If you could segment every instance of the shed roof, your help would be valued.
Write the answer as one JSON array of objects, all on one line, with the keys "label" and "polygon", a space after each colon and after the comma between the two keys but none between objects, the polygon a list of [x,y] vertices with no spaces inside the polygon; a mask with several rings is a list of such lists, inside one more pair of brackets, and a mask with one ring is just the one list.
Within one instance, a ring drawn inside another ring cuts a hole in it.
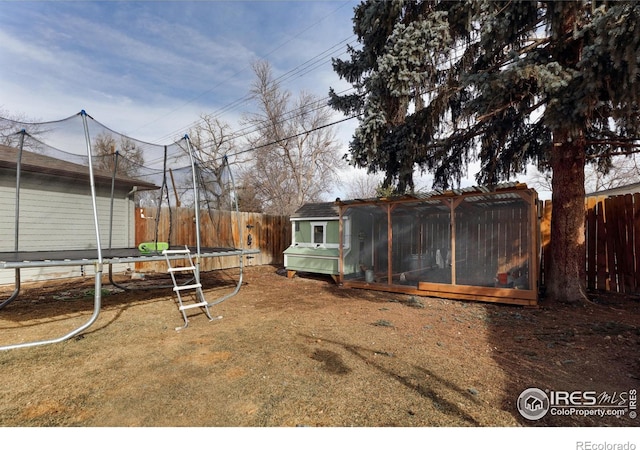
[{"label": "shed roof", "polygon": [[339,216],[339,209],[335,202],[323,202],[319,203],[306,203],[290,216],[292,219],[315,218],[327,218],[334,217],[337,219]]},{"label": "shed roof", "polygon": [[[21,161],[21,171],[42,174],[52,175],[80,181],[89,181],[89,176],[88,167],[48,156],[35,153],[29,151],[23,150]],[[18,149],[0,144],[0,168],[16,170],[17,166]],[[158,189],[159,187],[146,181],[124,176],[120,176],[116,177],[116,184],[128,186],[136,186],[142,190],[147,190]],[[112,174],[102,170],[94,170],[94,177],[97,182],[111,182]]]},{"label": "shed roof", "polygon": [[440,204],[440,199],[452,198],[458,196],[463,196],[467,198],[475,204],[479,205],[488,200],[494,201],[498,199],[506,202],[521,199],[517,191],[533,191],[533,189],[528,188],[526,184],[515,182],[507,182],[491,186],[472,186],[447,190],[435,190],[428,192],[422,192],[386,197],[344,200],[337,199],[336,203],[342,206],[369,204],[394,203],[414,203],[418,202],[426,204]]},{"label": "shed roof", "polygon": [[625,185],[603,190],[597,191],[590,193],[586,194],[586,197],[602,197],[619,195],[632,194],[640,192],[640,182],[636,182]]},{"label": "shed roof", "polygon": [[507,182],[492,186],[473,186],[448,190],[435,190],[423,193],[406,194],[397,196],[342,200],[337,198],[335,202],[306,203],[290,216],[292,220],[297,219],[325,218],[332,217],[339,218],[339,206],[391,203],[412,203],[419,202],[426,205],[431,204],[440,205],[440,199],[458,196],[464,196],[477,205],[481,206],[489,199],[494,205],[496,200],[507,202],[522,199],[516,192],[531,190],[526,184],[517,182]]}]

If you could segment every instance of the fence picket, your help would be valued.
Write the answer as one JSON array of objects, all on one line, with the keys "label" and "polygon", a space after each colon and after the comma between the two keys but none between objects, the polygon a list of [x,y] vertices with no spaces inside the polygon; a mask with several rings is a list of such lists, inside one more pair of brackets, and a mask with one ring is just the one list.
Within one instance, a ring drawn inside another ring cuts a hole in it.
[{"label": "fence picket", "polygon": [[624,239],[622,252],[624,252],[624,264],[623,268],[624,272],[625,292],[631,293],[636,291],[636,283],[634,263],[634,236],[633,227],[634,223],[633,218],[633,198],[631,194],[627,194],[620,199],[622,200],[624,209]]},{"label": "fence picket", "polygon": [[[585,203],[585,220],[586,284],[588,289],[605,290],[624,293],[640,293],[640,193],[587,199]],[[551,202],[547,200],[541,223],[542,251],[543,270],[548,268],[548,248],[550,241]],[[546,275],[542,273],[542,281]]]},{"label": "fence picket", "polygon": [[[288,218],[255,213],[242,212],[238,214],[221,211],[203,211],[200,215],[201,246],[206,247],[229,247],[259,249],[260,252],[244,262],[252,265],[283,264],[283,252],[289,246],[291,237],[291,224]],[[196,232],[193,211],[186,208],[169,209],[164,207],[160,212],[157,230],[157,241],[168,242],[172,245],[185,245],[194,246],[196,242]],[[138,208],[136,212],[136,243],[154,241],[156,237],[156,221],[157,211],[153,208]],[[237,255],[229,257],[209,258],[201,260],[201,270],[205,271],[237,267],[239,263]],[[166,262],[158,262],[136,263],[136,270],[154,272],[166,272]],[[247,239],[250,232],[253,238],[249,247]],[[171,226],[171,218],[176,225]],[[239,239],[242,234],[242,243]],[[246,226],[251,225],[251,230]]]},{"label": "fence picket", "polygon": [[607,248],[606,244],[607,240],[604,211],[604,201],[601,200],[596,203],[595,210],[597,232],[596,253],[595,262],[597,274],[597,280],[596,289],[601,290],[607,290],[608,284]]},{"label": "fence picket", "polygon": [[586,234],[587,256],[587,289],[596,289],[597,262],[596,253],[597,226],[596,211],[595,207],[596,201],[595,197],[587,199],[586,222],[585,232]]}]

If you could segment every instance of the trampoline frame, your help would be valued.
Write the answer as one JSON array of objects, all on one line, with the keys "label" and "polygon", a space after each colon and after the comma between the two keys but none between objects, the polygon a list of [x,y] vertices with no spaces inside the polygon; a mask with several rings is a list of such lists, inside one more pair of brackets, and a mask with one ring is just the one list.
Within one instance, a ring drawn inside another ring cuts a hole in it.
[{"label": "trampoline frame", "polygon": [[[0,269],[15,269],[15,288],[9,298],[0,303],[0,310],[19,296],[21,284],[20,269],[25,268],[92,265],[95,271],[94,282],[94,305],[92,315],[84,324],[57,338],[0,346],[0,351],[59,343],[78,335],[94,324],[98,317],[102,306],[102,280],[104,265],[123,264],[166,260],[167,257],[173,260],[184,259],[184,255],[166,256],[160,252],[149,254],[141,254],[137,248],[127,248],[111,249],[111,228],[109,232],[109,248],[103,250],[101,242],[91,144],[86,112],[83,110],[78,114],[82,116],[88,160],[88,165],[96,243],[96,248],[87,250],[23,251],[18,251],[20,179],[22,153],[26,131],[22,129],[16,170],[15,237],[15,252],[0,252]],[[240,273],[238,282],[232,292],[208,303],[208,306],[213,306],[235,295],[239,292],[243,279],[243,256],[260,253],[258,249],[214,248],[201,248],[200,226],[196,226],[196,245],[193,250],[196,282],[200,281],[200,259],[238,255]],[[184,135],[190,160],[194,193],[195,223],[200,224],[199,210],[200,204],[197,182],[195,156],[188,135]],[[111,215],[113,215],[113,186],[117,164],[115,164],[112,180]],[[239,232],[239,242],[243,242],[242,228]],[[230,174],[232,186],[235,190],[233,175]],[[236,212],[238,212],[237,200],[234,198]]]}]

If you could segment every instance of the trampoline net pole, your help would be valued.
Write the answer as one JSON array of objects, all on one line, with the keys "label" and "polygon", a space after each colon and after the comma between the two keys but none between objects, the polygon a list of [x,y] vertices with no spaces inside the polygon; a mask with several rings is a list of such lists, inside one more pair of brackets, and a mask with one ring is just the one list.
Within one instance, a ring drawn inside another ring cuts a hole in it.
[{"label": "trampoline net pole", "polygon": [[184,138],[186,142],[188,155],[190,159],[192,174],[193,194],[194,198],[195,220],[196,244],[196,256],[195,269],[196,282],[200,282],[200,266],[201,244],[200,236],[199,193],[196,171],[197,171],[194,153],[190,141],[189,136],[185,134]]},{"label": "trampoline net pole", "polygon": [[[20,213],[20,207],[21,171],[22,155],[26,130],[22,129],[20,132],[20,144],[18,149],[18,153],[16,165],[16,185],[15,206],[14,250],[17,254],[19,250],[19,235]],[[0,303],[0,309],[13,301],[18,295],[20,291],[21,277],[20,268],[15,268],[15,280],[13,293],[5,300]]]}]

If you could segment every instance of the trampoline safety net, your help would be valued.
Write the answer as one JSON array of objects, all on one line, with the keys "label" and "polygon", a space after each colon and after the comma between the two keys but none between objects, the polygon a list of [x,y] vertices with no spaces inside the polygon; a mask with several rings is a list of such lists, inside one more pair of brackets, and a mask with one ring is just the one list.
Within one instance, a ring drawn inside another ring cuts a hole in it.
[{"label": "trampoline safety net", "polygon": [[[2,140],[0,150],[0,166],[5,214],[0,217],[0,252],[55,251],[124,248],[137,248],[142,242],[165,243],[171,246],[201,246],[205,248],[233,249],[241,247],[241,233],[233,219],[236,201],[231,170],[225,157],[213,158],[203,149],[195,147],[186,136],[170,145],[158,145],[141,141],[110,129],[82,112],[62,120],[43,123],[22,123],[0,118]],[[89,174],[93,169],[97,220],[100,243],[97,242]],[[149,263],[149,269],[161,267],[161,263]],[[12,196],[19,189],[19,196]]]},{"label": "trampoline safety net", "polygon": [[141,141],[108,128],[82,111],[63,120],[39,123],[26,123],[0,118],[0,201],[3,213],[0,217],[0,270],[0,278],[0,284],[7,284],[15,269],[15,291],[9,298],[0,300],[0,309],[16,298],[20,289],[21,269],[36,280],[59,277],[61,265],[66,267],[64,276],[93,275],[95,279],[93,314],[85,324],[58,338],[0,346],[4,350],[61,342],[79,334],[94,323],[101,308],[101,287],[104,264],[109,266],[109,281],[115,265],[121,270],[132,267],[166,273],[170,255],[162,255],[162,249],[189,248],[196,262],[193,272],[197,284],[201,271],[223,268],[220,260],[230,258],[235,262],[224,262],[227,268],[240,268],[235,290],[214,300],[206,299],[207,307],[217,304],[236,294],[242,284],[243,257],[258,250],[243,250],[243,227],[240,222],[232,172],[226,156],[212,154],[209,148],[194,146],[187,134],[170,145],[159,145]]}]

